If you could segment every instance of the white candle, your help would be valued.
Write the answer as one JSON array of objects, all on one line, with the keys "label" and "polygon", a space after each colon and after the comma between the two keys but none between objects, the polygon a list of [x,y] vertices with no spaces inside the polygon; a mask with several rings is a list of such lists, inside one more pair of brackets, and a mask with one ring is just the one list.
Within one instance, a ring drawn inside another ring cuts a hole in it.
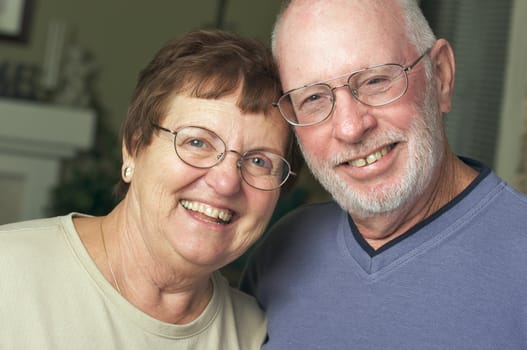
[{"label": "white candle", "polygon": [[42,72],[41,81],[41,85],[44,89],[51,90],[57,87],[59,76],[62,57],[65,43],[67,27],[65,21],[54,20],[49,24]]}]

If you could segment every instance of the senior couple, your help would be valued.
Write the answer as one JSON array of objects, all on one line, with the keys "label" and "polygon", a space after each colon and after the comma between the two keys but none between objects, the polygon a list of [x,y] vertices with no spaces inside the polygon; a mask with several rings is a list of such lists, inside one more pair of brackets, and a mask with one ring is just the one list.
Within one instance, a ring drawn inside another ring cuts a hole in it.
[{"label": "senior couple", "polygon": [[[75,212],[65,216],[0,226],[0,344],[2,349],[323,349],[527,349],[527,198],[512,189],[482,163],[453,154],[444,131],[444,116],[450,111],[455,78],[455,57],[447,40],[435,38],[415,0],[286,0],[277,18],[272,37],[273,58],[262,44],[227,32],[208,30],[190,32],[164,46],[141,73],[122,127],[122,175],[117,190],[121,200],[109,214],[99,218]],[[240,256],[262,235],[284,186],[290,186],[302,163],[296,155],[297,143],[310,170],[333,197],[332,201],[299,207],[275,224],[252,254],[242,281],[242,292],[230,287],[217,270]]]}]

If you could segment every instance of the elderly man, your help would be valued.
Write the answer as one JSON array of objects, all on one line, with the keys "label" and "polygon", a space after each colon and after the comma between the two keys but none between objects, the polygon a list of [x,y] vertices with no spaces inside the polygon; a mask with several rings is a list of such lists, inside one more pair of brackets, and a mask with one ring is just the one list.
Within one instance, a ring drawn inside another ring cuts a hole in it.
[{"label": "elderly man", "polygon": [[293,126],[307,163],[315,176],[332,195],[336,201],[303,207],[284,218],[272,229],[263,245],[252,256],[242,287],[256,296],[268,315],[268,349],[527,349],[527,198],[513,190],[484,165],[474,160],[458,157],[449,146],[444,130],[444,114],[450,111],[455,72],[454,55],[448,41],[435,38],[415,0],[293,0],[285,3],[276,23],[273,35],[273,47],[285,93],[276,104],[284,118]]}]

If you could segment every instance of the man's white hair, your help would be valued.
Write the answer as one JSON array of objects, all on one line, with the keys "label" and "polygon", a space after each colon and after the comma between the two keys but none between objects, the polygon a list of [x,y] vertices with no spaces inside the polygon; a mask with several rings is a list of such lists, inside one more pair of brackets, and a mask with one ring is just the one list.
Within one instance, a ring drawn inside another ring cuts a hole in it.
[{"label": "man's white hair", "polygon": [[[409,41],[415,48],[417,52],[422,52],[434,45],[436,38],[421,10],[417,1],[415,0],[395,0],[402,10],[403,18],[406,28],[406,34]],[[271,47],[276,58],[276,45],[283,17],[287,9],[297,0],[284,0],[277,15],[271,37]],[[365,1],[369,4],[373,4],[374,6],[383,7],[386,0],[348,0],[351,1]],[[331,0],[320,0],[327,4],[331,2]]]}]

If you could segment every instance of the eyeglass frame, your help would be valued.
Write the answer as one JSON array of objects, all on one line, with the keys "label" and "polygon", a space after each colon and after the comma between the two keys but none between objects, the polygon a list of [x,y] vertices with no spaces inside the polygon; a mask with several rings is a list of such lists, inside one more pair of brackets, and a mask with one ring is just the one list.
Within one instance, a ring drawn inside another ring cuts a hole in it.
[{"label": "eyeglass frame", "polygon": [[[335,90],[343,87],[347,87],[354,99],[360,103],[372,107],[378,107],[387,105],[400,99],[408,91],[409,81],[408,72],[412,70],[426,55],[430,53],[432,47],[430,47],[413,62],[406,66],[396,63],[389,63],[376,65],[360,69],[337,77],[322,81],[308,84],[303,86],[286,91],[278,100],[279,101],[273,103],[273,107],[277,108],[280,114],[290,125],[302,127],[305,126],[311,126],[319,124],[327,120],[333,113],[336,103],[336,97],[334,92]],[[368,70],[378,68],[385,66],[397,66],[401,68],[406,80],[406,84],[404,89],[400,95],[383,103],[374,105],[363,102],[358,98],[357,89],[350,86],[350,81],[353,76]],[[283,99],[288,97],[292,92],[311,87],[316,85],[326,85],[330,90],[332,97],[332,104],[331,108],[326,116],[320,120],[315,122],[306,124],[293,122],[286,117],[282,111],[280,104]],[[333,87],[326,83],[336,80],[343,79],[341,78],[347,77],[345,84]]]},{"label": "eyeglass frame", "polygon": [[[242,180],[251,187],[263,191],[272,191],[278,189],[284,185],[291,176],[295,176],[298,174],[291,170],[291,165],[287,159],[276,153],[267,150],[257,149],[245,151],[243,154],[235,150],[228,150],[225,142],[221,137],[211,130],[199,126],[189,125],[182,127],[177,130],[173,130],[166,128],[154,123],[151,123],[152,127],[156,129],[170,133],[174,136],[173,144],[175,152],[179,159],[187,165],[197,169],[210,169],[219,164],[226,158],[227,153],[231,152],[238,155],[238,159],[236,162],[236,166]],[[216,157],[216,162],[209,166],[197,166],[190,163],[181,157],[177,150],[176,140],[177,134],[180,130],[189,127],[196,128],[204,130],[216,136],[220,140],[224,147],[224,151],[219,153]],[[256,152],[262,152],[274,154],[284,162],[288,169],[284,179],[276,187],[269,189],[260,188],[252,184],[244,177],[242,169],[243,165],[242,161],[246,155]]]}]

